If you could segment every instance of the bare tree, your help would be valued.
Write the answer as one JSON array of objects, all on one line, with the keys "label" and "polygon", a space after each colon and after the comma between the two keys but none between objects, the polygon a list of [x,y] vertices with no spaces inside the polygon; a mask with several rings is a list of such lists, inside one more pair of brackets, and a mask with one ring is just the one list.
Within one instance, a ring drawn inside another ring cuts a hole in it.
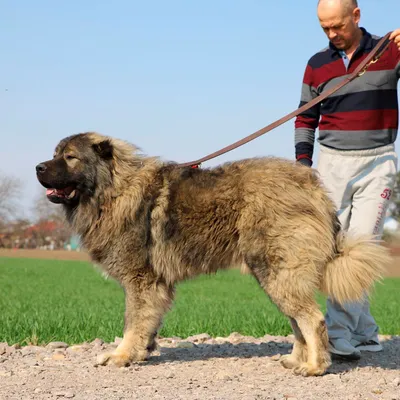
[{"label": "bare tree", "polygon": [[3,224],[12,218],[15,218],[18,214],[19,205],[18,204],[18,197],[20,196],[22,184],[19,180],[9,176],[0,173],[0,220]]}]

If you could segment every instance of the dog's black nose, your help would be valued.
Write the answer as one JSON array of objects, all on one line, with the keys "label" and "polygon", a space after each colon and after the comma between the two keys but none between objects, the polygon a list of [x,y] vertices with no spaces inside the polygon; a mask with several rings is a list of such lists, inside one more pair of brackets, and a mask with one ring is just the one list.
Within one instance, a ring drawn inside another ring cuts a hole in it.
[{"label": "dog's black nose", "polygon": [[36,168],[36,172],[39,173],[43,173],[46,169],[46,165],[42,163],[41,163],[37,165]]}]

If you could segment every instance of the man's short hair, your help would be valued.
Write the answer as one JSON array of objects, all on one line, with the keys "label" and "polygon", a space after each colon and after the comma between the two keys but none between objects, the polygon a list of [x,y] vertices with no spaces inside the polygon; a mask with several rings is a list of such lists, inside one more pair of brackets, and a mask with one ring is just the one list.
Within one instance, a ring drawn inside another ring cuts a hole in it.
[{"label": "man's short hair", "polygon": [[[358,1],[356,0],[340,0],[340,1],[342,4],[343,8],[347,11],[351,12],[356,8],[358,7]],[[319,5],[319,3],[324,0],[319,0],[318,3]]]}]

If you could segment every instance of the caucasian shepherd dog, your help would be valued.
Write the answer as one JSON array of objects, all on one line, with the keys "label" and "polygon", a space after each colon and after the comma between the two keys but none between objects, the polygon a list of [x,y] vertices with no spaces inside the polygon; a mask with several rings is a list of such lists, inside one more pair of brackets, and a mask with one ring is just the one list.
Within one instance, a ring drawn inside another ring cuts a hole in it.
[{"label": "caucasian shepherd dog", "polygon": [[173,163],[166,163],[157,158],[144,156],[134,145],[95,133],[84,133],[65,138],[57,145],[53,158],[36,166],[38,180],[47,190],[47,197],[52,202],[62,204],[69,222],[93,260],[122,285],[125,292],[125,323],[123,340],[113,353],[101,355],[99,364],[126,365],[133,361],[145,360],[156,347],[155,339],[163,317],[173,301],[175,283],[187,278],[236,265],[246,265],[271,299],[289,319],[296,338],[292,353],[281,358],[282,365],[303,376],[323,374],[331,364],[327,331],[323,315],[313,297],[318,289],[340,303],[360,300],[382,274],[389,257],[384,247],[372,240],[348,239],[342,234],[334,206],[313,170],[290,161],[273,158],[255,158],[229,163],[210,169],[183,168]]}]

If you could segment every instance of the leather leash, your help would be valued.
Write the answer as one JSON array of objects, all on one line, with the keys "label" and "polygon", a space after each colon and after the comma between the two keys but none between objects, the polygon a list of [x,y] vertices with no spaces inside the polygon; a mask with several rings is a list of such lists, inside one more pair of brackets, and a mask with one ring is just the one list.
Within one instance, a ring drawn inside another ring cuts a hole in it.
[{"label": "leather leash", "polygon": [[391,42],[388,39],[391,33],[389,32],[383,37],[382,37],[375,47],[351,74],[338,84],[296,110],[290,113],[278,120],[255,132],[240,140],[217,151],[199,159],[191,162],[177,164],[178,167],[188,167],[197,168],[204,162],[212,159],[228,152],[251,141],[272,130],[314,106],[356,78],[363,75],[371,64],[376,63]]}]

